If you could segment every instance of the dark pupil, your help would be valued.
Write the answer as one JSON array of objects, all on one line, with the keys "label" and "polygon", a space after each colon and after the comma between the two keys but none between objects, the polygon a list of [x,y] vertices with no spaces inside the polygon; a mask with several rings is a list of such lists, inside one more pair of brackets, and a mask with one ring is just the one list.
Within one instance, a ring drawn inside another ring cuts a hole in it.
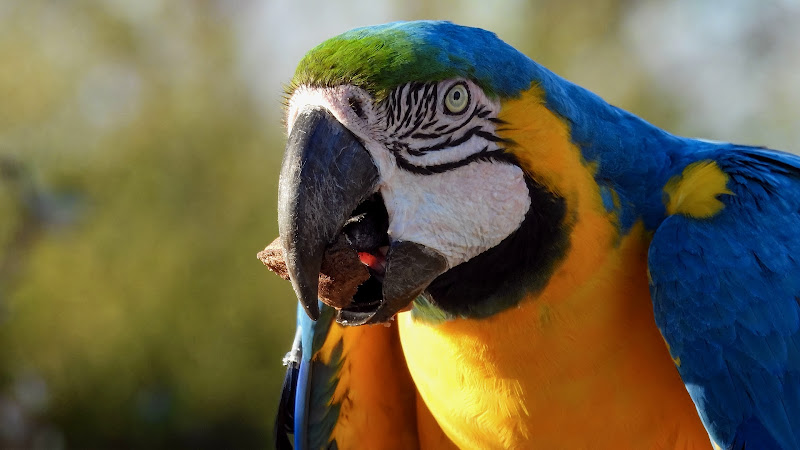
[{"label": "dark pupil", "polygon": [[458,101],[460,99],[461,95],[459,91],[454,91],[453,94],[453,99],[454,101]]}]

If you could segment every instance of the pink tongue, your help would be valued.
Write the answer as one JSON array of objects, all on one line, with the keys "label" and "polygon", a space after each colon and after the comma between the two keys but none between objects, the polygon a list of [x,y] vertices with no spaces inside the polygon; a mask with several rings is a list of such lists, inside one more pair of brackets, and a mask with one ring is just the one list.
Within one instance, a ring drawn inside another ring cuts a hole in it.
[{"label": "pink tongue", "polygon": [[358,255],[361,262],[381,275],[385,272],[385,268],[386,260],[385,256],[379,255],[375,255],[370,253],[364,252],[359,252]]}]

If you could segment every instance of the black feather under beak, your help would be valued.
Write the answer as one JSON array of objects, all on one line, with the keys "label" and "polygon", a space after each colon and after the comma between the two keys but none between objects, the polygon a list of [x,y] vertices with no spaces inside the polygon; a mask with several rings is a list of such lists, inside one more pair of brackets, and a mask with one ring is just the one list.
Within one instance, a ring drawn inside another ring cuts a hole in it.
[{"label": "black feather under beak", "polygon": [[[319,107],[309,107],[298,113],[289,136],[280,174],[278,208],[279,231],[286,258],[287,269],[294,289],[309,316],[315,321],[318,317],[318,279],[324,253],[327,246],[334,242],[357,207],[371,197],[378,189],[380,175],[370,155],[361,142],[328,111]],[[405,241],[392,242],[386,258],[386,270],[382,282],[382,299],[372,308],[341,309],[337,318],[340,323],[354,325],[387,321],[419,295],[433,280],[447,269],[446,259],[436,251],[416,243]]]}]

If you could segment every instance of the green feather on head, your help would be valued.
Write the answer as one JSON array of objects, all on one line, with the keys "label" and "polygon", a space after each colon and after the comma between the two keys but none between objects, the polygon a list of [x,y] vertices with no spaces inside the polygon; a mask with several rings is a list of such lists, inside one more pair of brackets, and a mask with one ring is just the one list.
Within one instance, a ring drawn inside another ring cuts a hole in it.
[{"label": "green feather on head", "polygon": [[363,88],[380,102],[394,87],[410,82],[434,82],[457,77],[472,79],[489,97],[514,96],[531,85],[530,60],[500,40],[492,33],[475,28],[459,27],[449,23],[421,21],[417,22],[400,22],[352,30],[322,43],[306,54],[299,64],[287,91],[288,98],[298,86],[329,87],[346,84]]}]

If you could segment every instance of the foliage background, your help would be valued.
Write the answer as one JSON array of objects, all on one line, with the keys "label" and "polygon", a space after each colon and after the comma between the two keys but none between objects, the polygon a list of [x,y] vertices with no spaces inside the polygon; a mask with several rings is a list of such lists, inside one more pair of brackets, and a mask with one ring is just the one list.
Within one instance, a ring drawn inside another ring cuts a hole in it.
[{"label": "foliage background", "polygon": [[282,151],[281,90],[303,53],[326,38],[357,26],[402,19],[437,18],[490,29],[547,67],[656,124],[677,133],[792,150],[800,150],[800,30],[800,6],[797,1],[601,0],[591,2],[533,1],[372,1],[210,0],[183,2],[160,0],[3,0],[0,4],[0,448],[269,448],[271,423],[283,373],[280,360],[292,340],[295,307],[290,288],[257,262],[254,254],[277,235],[275,216],[276,181]]}]

